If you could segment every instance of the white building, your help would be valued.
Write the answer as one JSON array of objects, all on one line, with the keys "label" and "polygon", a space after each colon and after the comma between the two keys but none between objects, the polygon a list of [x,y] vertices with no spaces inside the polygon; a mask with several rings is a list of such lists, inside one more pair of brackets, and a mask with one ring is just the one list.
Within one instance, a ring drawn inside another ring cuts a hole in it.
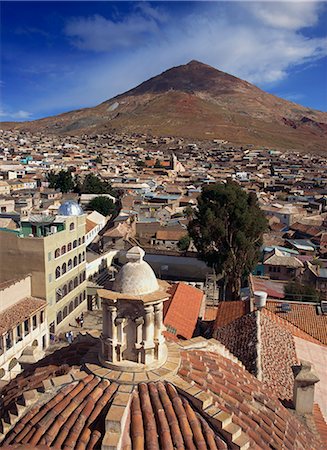
[{"label": "white building", "polygon": [[44,351],[49,342],[48,337],[48,330],[45,312],[46,304],[45,300],[37,298],[31,296],[31,276],[27,276],[0,284],[0,379],[8,380],[14,377],[21,371],[25,364],[32,363],[44,356]]}]

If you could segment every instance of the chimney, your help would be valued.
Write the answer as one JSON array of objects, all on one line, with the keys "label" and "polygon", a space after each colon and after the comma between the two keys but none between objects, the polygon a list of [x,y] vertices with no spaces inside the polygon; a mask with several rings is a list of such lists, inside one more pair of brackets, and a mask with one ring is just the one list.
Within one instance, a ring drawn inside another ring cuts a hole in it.
[{"label": "chimney", "polygon": [[313,365],[307,361],[301,360],[300,362],[301,364],[296,366],[292,366],[294,376],[293,399],[294,406],[297,413],[302,415],[307,414],[312,414],[313,408],[314,399],[315,383],[320,381],[316,373],[315,373]]},{"label": "chimney", "polygon": [[267,294],[266,292],[262,291],[256,291],[252,294],[254,294],[254,304],[257,310],[261,310],[262,309],[266,306]]}]

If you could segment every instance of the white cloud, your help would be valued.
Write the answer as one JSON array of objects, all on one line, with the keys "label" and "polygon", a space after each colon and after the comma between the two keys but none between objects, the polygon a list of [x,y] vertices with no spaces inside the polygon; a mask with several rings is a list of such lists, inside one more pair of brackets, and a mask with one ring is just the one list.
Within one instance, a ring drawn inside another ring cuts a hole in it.
[{"label": "white cloud", "polygon": [[76,17],[66,24],[65,31],[66,35],[70,37],[72,44],[81,49],[99,52],[103,52],[112,50],[118,47],[128,47],[140,44],[144,44],[152,35],[161,32],[157,22],[163,21],[164,17],[159,11],[147,4],[139,5],[140,12],[134,12],[120,21],[114,21],[99,15],[95,15],[90,17]]},{"label": "white cloud", "polygon": [[308,1],[299,2],[291,1],[284,1],[272,2],[255,2],[247,5],[246,7],[251,9],[253,13],[262,23],[275,28],[282,28],[292,30],[296,30],[315,25],[318,20],[320,10],[322,6],[320,2]]},{"label": "white cloud", "polygon": [[180,12],[178,17],[168,16],[168,13],[146,3],[137,4],[129,15],[115,22],[99,15],[88,17],[78,17],[66,24],[65,33],[79,49],[94,51],[91,64],[88,55],[81,59],[73,71],[73,75],[68,75],[60,85],[60,89],[43,89],[46,93],[33,104],[33,111],[66,110],[86,106],[92,106],[127,90],[147,79],[173,66],[183,64],[194,58],[265,88],[284,79],[297,67],[310,64],[327,55],[327,38],[302,33],[302,27],[313,26],[318,20],[322,5],[314,2],[274,2],[210,3],[206,2],[189,12]]},{"label": "white cloud", "polygon": [[28,119],[32,116],[32,113],[23,110],[19,110],[15,112],[8,112],[1,110],[0,111],[0,117],[4,118],[6,118],[2,120],[8,120],[15,119],[19,120]]}]

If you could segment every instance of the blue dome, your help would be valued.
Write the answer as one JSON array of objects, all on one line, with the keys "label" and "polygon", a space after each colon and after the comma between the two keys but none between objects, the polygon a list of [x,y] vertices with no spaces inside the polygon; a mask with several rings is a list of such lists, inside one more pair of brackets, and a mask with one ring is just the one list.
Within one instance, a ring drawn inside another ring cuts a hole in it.
[{"label": "blue dome", "polygon": [[81,207],[77,202],[73,201],[67,201],[63,203],[62,203],[58,210],[58,215],[65,216],[76,216],[83,215],[84,213],[83,209]]}]

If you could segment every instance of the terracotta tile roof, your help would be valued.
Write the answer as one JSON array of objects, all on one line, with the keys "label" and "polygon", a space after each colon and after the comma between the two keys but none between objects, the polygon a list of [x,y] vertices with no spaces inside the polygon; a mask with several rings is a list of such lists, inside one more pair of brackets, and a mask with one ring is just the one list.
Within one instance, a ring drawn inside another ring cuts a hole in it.
[{"label": "terracotta tile roof", "polygon": [[323,344],[327,346],[327,315],[318,315],[314,304],[304,304],[293,302],[290,303],[291,311],[287,312],[281,312],[281,303],[272,300],[268,300],[266,306],[266,308],[274,313],[278,316],[288,321]]},{"label": "terracotta tile roof", "polygon": [[46,301],[38,298],[30,297],[26,297],[7,309],[0,313],[0,335],[5,333],[36,313],[37,311],[46,306]]},{"label": "terracotta tile roof", "polygon": [[265,314],[265,309],[260,314],[260,367],[262,376],[261,380],[276,394],[282,399],[292,400],[293,396],[293,392],[294,378],[292,370],[292,366],[299,363],[296,352],[295,343],[292,334],[282,326],[271,319],[270,316]]},{"label": "terracotta tile roof", "polygon": [[43,381],[51,377],[58,375],[63,375],[69,372],[71,367],[80,365],[82,357],[86,354],[94,343],[86,342],[74,342],[73,344],[60,349],[45,357],[22,372],[7,385],[2,388],[1,393],[3,397],[3,402],[0,402],[0,417],[3,417],[5,411],[12,410],[19,397],[27,390],[42,388]]},{"label": "terracotta tile roof", "polygon": [[291,333],[273,320],[263,312],[255,312],[245,315],[229,324],[215,330],[213,336],[227,347],[244,365],[249,372],[256,376],[261,377],[262,381],[277,395],[283,399],[291,400],[293,393],[293,382],[294,380],[291,366],[297,362],[294,340]]},{"label": "terracotta tile roof", "polygon": [[228,448],[223,437],[219,433],[198,410],[193,407],[190,403],[183,395],[179,394],[172,384],[168,383],[156,382],[158,383],[140,383],[132,395],[130,427],[129,431],[132,444],[132,448],[139,449],[147,448],[166,450],[187,448],[190,449],[210,449],[215,450]]},{"label": "terracotta tile roof", "polygon": [[301,338],[306,340],[307,341],[319,344],[321,344],[321,342],[302,330],[286,320],[282,317],[279,315],[274,314],[273,312],[268,309],[265,309],[264,311],[266,315],[267,315],[273,320],[280,325],[285,329],[287,329],[293,336]]},{"label": "terracotta tile roof", "polygon": [[317,431],[321,437],[321,441],[327,443],[327,424],[321,412],[319,405],[315,403],[313,407],[313,418]]},{"label": "terracotta tile roof", "polygon": [[245,301],[223,301],[218,304],[217,311],[216,319],[214,325],[214,329],[216,329],[227,325],[235,320],[250,312],[250,307],[249,302]]},{"label": "terracotta tile roof", "polygon": [[218,308],[216,307],[206,306],[203,320],[206,321],[214,321],[216,320]]},{"label": "terracotta tile roof", "polygon": [[324,449],[318,437],[312,433],[304,423],[282,405],[277,396],[267,387],[252,375],[235,363],[218,354],[199,350],[193,350],[183,352],[182,363],[179,373],[185,380],[192,381],[194,385],[212,394],[218,408],[233,415],[233,423],[240,426],[243,431],[250,437],[250,449],[266,450],[271,449],[298,449],[307,450],[310,442],[310,450]]},{"label": "terracotta tile roof", "polygon": [[21,443],[35,445],[45,444],[51,447],[66,448],[77,448],[86,449],[90,442],[95,436],[95,443],[100,440],[101,435],[98,418],[106,409],[108,403],[118,386],[114,383],[112,384],[107,380],[103,380],[93,375],[89,375],[77,383],[70,383],[65,385],[53,398],[42,405],[35,405],[26,414],[14,427],[7,435],[4,444]]},{"label": "terracotta tile roof", "polygon": [[213,333],[213,337],[219,341],[229,349],[231,353],[235,355],[244,365],[249,372],[257,376],[257,353],[258,337],[256,317],[254,313],[251,313],[238,318],[222,327],[214,329]]},{"label": "terracotta tile roof", "polygon": [[88,233],[92,230],[98,225],[90,220],[91,219],[86,218],[86,233]]},{"label": "terracotta tile roof", "polygon": [[[125,390],[127,386],[91,375],[83,374],[84,379],[74,378],[68,366],[54,372],[50,370],[49,358],[42,368],[37,364],[9,383],[1,393],[5,413],[13,409],[13,403],[7,401],[14,388],[19,392],[35,389],[45,380],[50,386],[43,394],[39,394],[38,400],[29,406],[6,434],[2,446],[19,444],[26,450],[30,447],[40,450],[42,446],[75,450],[90,450],[105,447],[116,448],[117,438],[122,437],[121,449],[157,449],[170,450],[174,448],[203,449],[222,449],[237,448],[231,441],[231,434],[220,428],[221,423],[212,416],[197,395],[213,398],[212,406],[217,414],[227,412],[233,430],[241,430],[246,438],[250,439],[250,448],[264,450],[272,448],[306,450],[310,442],[310,450],[322,450],[317,437],[292,413],[287,410],[267,387],[239,365],[217,353],[192,348],[180,350],[182,359],[178,377],[172,376],[171,381],[143,382]],[[72,352],[71,363],[81,362],[82,355],[95,344],[80,342],[51,355],[52,360],[65,361]],[[174,387],[174,380],[180,377],[187,382],[187,391],[178,383]],[[114,426],[108,422],[108,415],[113,419]],[[81,345],[83,353],[76,355]]]},{"label": "terracotta tile roof", "polygon": [[[190,339],[193,335],[199,315],[203,297],[203,291],[184,283],[178,283],[172,286],[170,300],[164,303],[164,324],[167,328],[167,332],[175,336],[179,336],[185,339]],[[171,333],[171,329],[176,330],[176,332]]]}]

